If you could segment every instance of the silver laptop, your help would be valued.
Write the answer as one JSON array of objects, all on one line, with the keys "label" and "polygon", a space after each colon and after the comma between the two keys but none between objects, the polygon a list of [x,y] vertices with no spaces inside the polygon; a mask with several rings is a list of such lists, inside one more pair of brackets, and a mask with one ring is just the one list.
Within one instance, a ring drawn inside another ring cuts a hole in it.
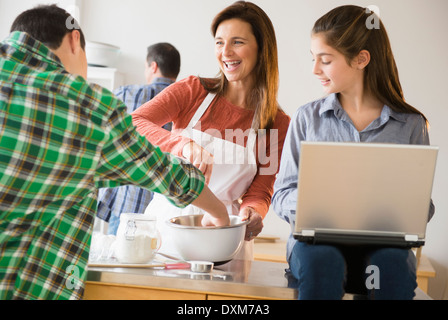
[{"label": "silver laptop", "polygon": [[434,176],[438,151],[438,147],[430,146],[368,143],[302,142],[299,168],[297,208],[294,236],[297,240],[314,243],[377,245],[407,247],[418,247],[424,244]]}]

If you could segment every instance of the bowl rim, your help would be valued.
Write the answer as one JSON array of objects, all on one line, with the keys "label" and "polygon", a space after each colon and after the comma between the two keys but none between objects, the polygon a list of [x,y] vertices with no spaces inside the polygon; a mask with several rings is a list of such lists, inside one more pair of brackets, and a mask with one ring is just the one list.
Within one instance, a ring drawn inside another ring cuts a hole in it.
[{"label": "bowl rim", "polygon": [[[173,221],[173,220],[181,217],[196,216],[204,216],[202,215],[196,215],[192,214],[194,215],[184,215],[171,218],[165,221],[170,226],[175,228],[186,229],[205,230],[226,229],[234,228],[246,225],[249,223],[249,220],[245,220],[240,222],[240,223],[227,226],[199,226],[201,227],[195,226],[190,226],[177,224],[171,221]],[[237,217],[239,216],[234,215]]]}]

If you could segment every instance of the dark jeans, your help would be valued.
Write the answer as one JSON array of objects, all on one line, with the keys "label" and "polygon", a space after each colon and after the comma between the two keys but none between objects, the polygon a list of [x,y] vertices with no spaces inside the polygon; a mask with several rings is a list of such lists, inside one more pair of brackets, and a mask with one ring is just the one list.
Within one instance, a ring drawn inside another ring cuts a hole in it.
[{"label": "dark jeans", "polygon": [[345,293],[365,294],[370,299],[397,299],[402,300],[413,299],[417,285],[416,278],[416,257],[411,250],[399,248],[387,248],[352,246],[315,245],[297,242],[293,249],[289,263],[291,273],[297,280],[298,298],[303,300],[310,299],[341,299]]}]

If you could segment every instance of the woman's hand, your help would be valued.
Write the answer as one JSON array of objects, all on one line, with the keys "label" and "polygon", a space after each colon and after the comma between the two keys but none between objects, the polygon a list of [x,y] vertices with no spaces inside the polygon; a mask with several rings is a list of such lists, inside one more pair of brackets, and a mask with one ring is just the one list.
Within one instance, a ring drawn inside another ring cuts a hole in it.
[{"label": "woman's hand", "polygon": [[249,222],[246,228],[245,241],[249,241],[253,239],[261,232],[263,228],[263,224],[261,215],[255,211],[252,207],[246,207],[240,211],[239,216],[244,220],[249,220]]},{"label": "woman's hand", "polygon": [[206,184],[209,183],[213,167],[213,163],[214,159],[213,155],[207,151],[198,144],[193,141],[188,142],[190,143],[185,144],[182,151],[182,155],[203,173],[205,177]]}]

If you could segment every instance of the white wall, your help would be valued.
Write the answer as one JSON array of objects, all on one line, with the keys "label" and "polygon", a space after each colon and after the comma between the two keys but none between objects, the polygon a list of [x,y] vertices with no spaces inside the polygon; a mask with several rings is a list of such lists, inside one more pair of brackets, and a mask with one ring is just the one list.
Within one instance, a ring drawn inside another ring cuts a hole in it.
[{"label": "white wall", "polygon": [[[448,108],[445,97],[446,79],[448,72],[448,43],[445,33],[448,28],[447,16],[448,0],[374,0],[370,1],[308,0],[254,0],[271,18],[277,33],[280,64],[280,82],[279,102],[290,116],[301,105],[322,95],[320,85],[311,73],[311,57],[309,51],[309,34],[314,21],[329,10],[341,4],[375,5],[379,7],[381,16],[389,33],[407,101],[425,113],[431,124],[431,144],[441,146],[433,192],[433,199],[436,205],[436,215],[428,226],[427,243],[423,250],[437,270],[437,277],[429,282],[429,294],[436,299],[448,298],[448,229],[448,129],[445,123],[448,118]],[[111,43],[121,47],[122,55],[118,68],[123,72],[127,83],[143,83],[143,63],[147,46],[158,41],[169,41],[178,48],[182,56],[181,78],[191,75],[214,76],[218,71],[213,52],[213,41],[210,31],[211,21],[218,12],[234,1],[186,0],[156,1],[152,0],[80,0],[48,1],[40,1],[46,3],[76,4],[80,9],[82,27],[88,40]],[[40,2],[35,0],[0,0],[0,39],[8,35],[11,23],[18,14]],[[290,228],[270,211],[266,220],[264,233],[286,238]]]}]

